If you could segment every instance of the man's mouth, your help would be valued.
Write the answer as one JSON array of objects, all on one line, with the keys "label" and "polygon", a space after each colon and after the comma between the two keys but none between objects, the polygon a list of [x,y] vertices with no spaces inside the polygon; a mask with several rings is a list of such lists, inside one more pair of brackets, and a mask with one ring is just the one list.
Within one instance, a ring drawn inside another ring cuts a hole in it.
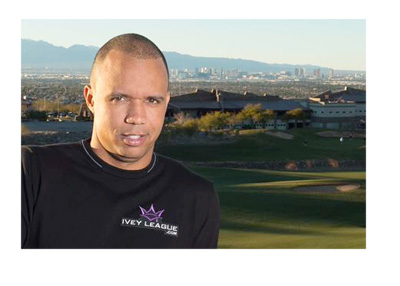
[{"label": "man's mouth", "polygon": [[123,134],[122,137],[123,142],[127,145],[129,146],[136,147],[142,145],[145,140],[146,140],[147,136],[146,134]]}]

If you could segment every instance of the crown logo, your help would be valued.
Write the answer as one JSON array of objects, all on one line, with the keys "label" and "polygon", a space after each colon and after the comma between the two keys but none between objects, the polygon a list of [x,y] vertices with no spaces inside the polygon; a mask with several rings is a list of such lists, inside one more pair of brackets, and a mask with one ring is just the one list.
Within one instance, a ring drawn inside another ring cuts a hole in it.
[{"label": "crown logo", "polygon": [[152,204],[149,210],[146,211],[145,209],[140,206],[139,207],[142,213],[140,216],[145,218],[150,221],[154,221],[158,222],[159,219],[162,219],[161,215],[164,211],[165,210],[161,210],[156,212],[154,208],[153,204]]}]

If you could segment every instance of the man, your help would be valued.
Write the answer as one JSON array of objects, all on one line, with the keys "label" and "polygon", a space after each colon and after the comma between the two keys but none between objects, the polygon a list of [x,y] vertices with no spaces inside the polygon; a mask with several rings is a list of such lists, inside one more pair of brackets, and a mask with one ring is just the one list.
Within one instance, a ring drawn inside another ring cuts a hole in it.
[{"label": "man", "polygon": [[97,52],[91,72],[90,84],[83,89],[86,102],[94,117],[92,137],[77,143],[22,147],[22,248],[217,248],[220,214],[217,196],[210,182],[186,169],[183,165],[153,152],[155,143],[161,131],[167,106],[170,99],[168,88],[169,77],[167,64],[163,55],[156,45],[146,38],[136,34],[124,34],[111,39]]}]

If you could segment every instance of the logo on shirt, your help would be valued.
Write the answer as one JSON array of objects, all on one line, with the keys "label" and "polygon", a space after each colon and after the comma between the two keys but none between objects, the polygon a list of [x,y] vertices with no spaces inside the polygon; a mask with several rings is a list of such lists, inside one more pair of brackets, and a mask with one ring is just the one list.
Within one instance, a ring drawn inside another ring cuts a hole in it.
[{"label": "logo on shirt", "polygon": [[147,210],[143,207],[139,206],[141,213],[139,218],[122,218],[121,226],[135,227],[151,229],[155,230],[162,231],[167,235],[178,237],[178,226],[167,223],[162,221],[162,215],[165,210],[156,211],[153,205]]}]

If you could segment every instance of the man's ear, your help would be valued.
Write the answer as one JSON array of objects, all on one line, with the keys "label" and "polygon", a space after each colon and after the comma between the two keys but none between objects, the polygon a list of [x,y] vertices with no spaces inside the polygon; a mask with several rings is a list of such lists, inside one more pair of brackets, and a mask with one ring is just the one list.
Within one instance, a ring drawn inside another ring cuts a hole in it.
[{"label": "man's ear", "polygon": [[84,95],[86,103],[90,111],[94,114],[94,101],[93,90],[91,86],[90,85],[86,85],[84,88]]},{"label": "man's ear", "polygon": [[170,91],[168,91],[166,97],[166,106],[168,106],[170,99]]}]

